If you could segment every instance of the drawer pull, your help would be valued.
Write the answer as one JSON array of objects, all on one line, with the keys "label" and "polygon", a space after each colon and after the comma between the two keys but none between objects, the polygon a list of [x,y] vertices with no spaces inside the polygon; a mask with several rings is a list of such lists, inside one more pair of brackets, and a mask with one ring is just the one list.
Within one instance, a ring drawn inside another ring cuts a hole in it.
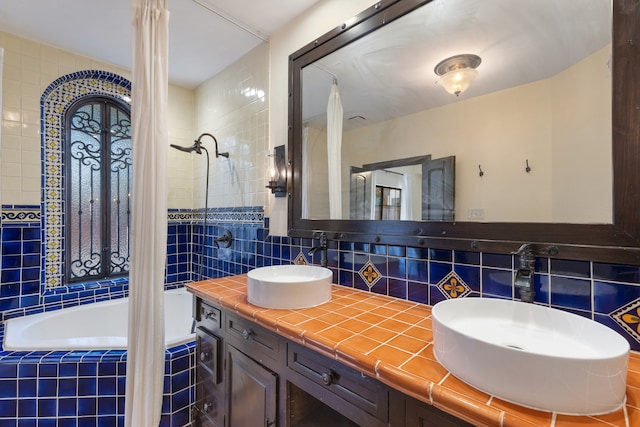
[{"label": "drawer pull", "polygon": [[253,336],[254,334],[254,332],[252,330],[248,329],[244,329],[242,333],[243,338],[246,340],[247,340]]},{"label": "drawer pull", "polygon": [[203,351],[200,354],[200,360],[203,362],[205,362],[209,360],[211,356],[211,355],[209,352]]},{"label": "drawer pull", "polygon": [[322,379],[323,384],[328,385],[332,384],[333,380],[333,375],[330,373],[324,372],[321,377]]},{"label": "drawer pull", "polygon": [[208,319],[217,318],[215,312],[211,311],[206,311],[205,314],[205,318]]}]

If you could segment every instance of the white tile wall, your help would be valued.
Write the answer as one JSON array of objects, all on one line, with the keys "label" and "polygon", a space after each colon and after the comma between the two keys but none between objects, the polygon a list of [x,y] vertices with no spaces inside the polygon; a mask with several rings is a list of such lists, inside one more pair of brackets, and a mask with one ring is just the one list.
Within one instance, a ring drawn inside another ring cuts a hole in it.
[{"label": "white tile wall", "polygon": [[[266,167],[267,163],[269,118],[268,109],[268,62],[269,48],[267,44],[262,44],[229,67],[197,88],[195,97],[196,125],[195,136],[205,132],[213,134],[218,141],[219,151],[231,153],[229,159],[221,157],[215,160],[213,141],[208,137],[203,140],[205,145],[211,152],[209,207],[266,206],[268,194],[266,187]],[[195,172],[194,199],[195,207],[204,207],[205,174],[206,164],[202,158],[191,155]]]},{"label": "white tile wall", "polygon": [[[127,78],[131,78],[130,71],[83,56],[38,43],[0,31],[0,46],[5,49],[3,66],[2,138],[0,145],[0,156],[1,204],[39,205],[41,196],[40,99],[45,89],[59,77],[79,70],[95,69],[109,71]],[[194,92],[170,85],[169,98],[169,142],[181,145],[190,145],[194,135]],[[193,175],[191,161],[179,156],[171,150],[168,154],[169,208],[189,208],[193,206],[192,189]]]},{"label": "white tile wall", "polygon": [[[188,146],[192,144],[195,137],[194,125],[195,121],[194,106],[194,91],[181,88],[171,85],[169,92],[169,144]],[[191,156],[170,148],[168,152],[168,164],[167,168],[169,208],[193,208],[193,169]]]}]

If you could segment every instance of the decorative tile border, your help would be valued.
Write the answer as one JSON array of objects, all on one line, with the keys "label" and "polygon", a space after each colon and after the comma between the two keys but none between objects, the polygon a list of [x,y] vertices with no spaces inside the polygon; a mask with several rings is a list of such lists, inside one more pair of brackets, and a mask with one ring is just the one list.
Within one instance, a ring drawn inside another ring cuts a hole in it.
[{"label": "decorative tile border", "polygon": [[[264,223],[265,219],[263,206],[256,206],[254,207],[236,207],[214,208],[208,208],[207,221],[235,223],[237,222],[248,223]],[[168,215],[169,222],[199,222],[204,220],[204,209],[170,209]]]},{"label": "decorative tile border", "polygon": [[[224,222],[260,223],[263,223],[265,219],[263,206],[259,206],[257,207],[242,207],[220,208],[209,208],[207,214],[207,221]],[[198,209],[193,211],[193,221],[204,221],[204,209]]]},{"label": "decorative tile border", "polygon": [[21,225],[35,223],[40,223],[41,219],[41,212],[39,206],[23,205],[2,205],[2,216],[1,220],[2,225]]},{"label": "decorative tile border", "polygon": [[168,209],[168,223],[191,223],[193,219],[193,209]]}]

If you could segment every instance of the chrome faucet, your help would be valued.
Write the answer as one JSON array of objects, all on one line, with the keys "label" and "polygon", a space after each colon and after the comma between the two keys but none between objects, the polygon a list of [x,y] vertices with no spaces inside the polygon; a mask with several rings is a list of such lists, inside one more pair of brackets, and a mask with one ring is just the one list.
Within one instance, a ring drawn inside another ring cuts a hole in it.
[{"label": "chrome faucet", "polygon": [[326,232],[316,231],[313,234],[313,238],[319,239],[319,245],[313,247],[309,250],[308,255],[312,257],[316,252],[321,251],[321,267],[327,267],[327,260],[328,238]]},{"label": "chrome faucet", "polygon": [[519,255],[519,266],[514,275],[514,287],[518,290],[521,301],[530,303],[534,302],[535,293],[534,288],[535,257],[531,245],[527,244],[523,244],[518,250],[511,254]]}]

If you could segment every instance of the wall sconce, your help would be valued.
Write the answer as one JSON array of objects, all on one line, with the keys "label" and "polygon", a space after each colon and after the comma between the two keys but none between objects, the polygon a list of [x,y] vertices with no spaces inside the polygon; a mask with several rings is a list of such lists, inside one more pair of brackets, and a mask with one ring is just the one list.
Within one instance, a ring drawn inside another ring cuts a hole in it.
[{"label": "wall sconce", "polygon": [[274,147],[274,153],[267,156],[273,157],[273,164],[269,164],[268,169],[268,180],[269,184],[265,187],[270,189],[272,194],[276,197],[286,197],[287,173],[285,157],[285,145]]},{"label": "wall sconce", "polygon": [[476,69],[481,64],[481,58],[473,54],[463,54],[450,57],[437,64],[433,71],[440,77],[437,81],[448,93],[458,96],[462,93],[467,90],[470,84],[476,77],[478,73]]}]

